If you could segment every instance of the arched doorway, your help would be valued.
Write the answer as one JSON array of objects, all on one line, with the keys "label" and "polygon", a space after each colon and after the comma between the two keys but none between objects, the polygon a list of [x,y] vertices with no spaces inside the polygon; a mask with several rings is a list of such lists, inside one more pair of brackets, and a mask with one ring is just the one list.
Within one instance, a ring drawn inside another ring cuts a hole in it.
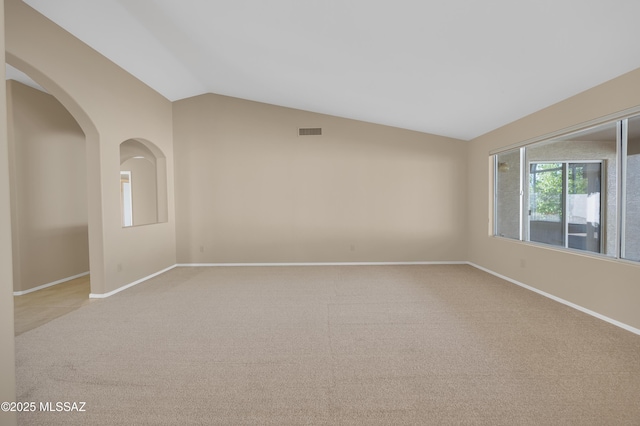
[{"label": "arched doorway", "polygon": [[6,63],[23,72],[36,83],[43,88],[63,106],[77,123],[85,137],[86,198],[89,270],[93,277],[91,281],[91,291],[94,292],[96,288],[100,289],[103,267],[103,253],[101,213],[100,180],[99,172],[100,168],[99,143],[98,133],[94,124],[83,109],[63,90],[48,77],[34,67],[6,51]]},{"label": "arched doorway", "polygon": [[8,132],[10,163],[10,179],[15,322],[16,336],[89,303],[90,289],[86,174],[86,138],[77,122],[59,102],[25,74],[7,64],[7,85]]}]

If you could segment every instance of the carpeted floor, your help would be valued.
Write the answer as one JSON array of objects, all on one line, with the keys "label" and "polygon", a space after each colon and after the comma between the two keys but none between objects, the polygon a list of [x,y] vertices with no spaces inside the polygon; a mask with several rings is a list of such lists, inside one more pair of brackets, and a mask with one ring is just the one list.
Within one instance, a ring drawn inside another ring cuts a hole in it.
[{"label": "carpeted floor", "polygon": [[16,337],[18,402],[86,402],[83,412],[36,412],[19,414],[19,425],[512,425],[640,425],[640,337],[466,265],[431,265],[421,266],[249,267],[177,268],[102,301],[92,303],[40,327]]}]

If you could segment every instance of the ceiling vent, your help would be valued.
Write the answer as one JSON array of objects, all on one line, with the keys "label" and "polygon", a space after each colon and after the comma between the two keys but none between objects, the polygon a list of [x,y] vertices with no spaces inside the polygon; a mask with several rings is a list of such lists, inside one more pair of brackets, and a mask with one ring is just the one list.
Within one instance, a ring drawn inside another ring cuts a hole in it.
[{"label": "ceiling vent", "polygon": [[322,128],[300,128],[298,129],[299,133],[299,136],[307,136],[318,135],[322,135]]}]

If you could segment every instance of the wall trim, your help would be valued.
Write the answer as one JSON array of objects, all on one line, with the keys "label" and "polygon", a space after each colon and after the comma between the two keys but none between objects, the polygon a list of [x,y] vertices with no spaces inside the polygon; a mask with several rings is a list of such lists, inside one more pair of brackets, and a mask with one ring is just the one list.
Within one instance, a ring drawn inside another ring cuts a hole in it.
[{"label": "wall trim", "polygon": [[578,305],[556,296],[520,282],[486,268],[480,266],[471,262],[466,262],[467,264],[497,277],[534,292],[560,303],[599,319],[638,335],[640,335],[640,330],[627,324],[623,323],[591,310]]},{"label": "wall trim", "polygon": [[89,271],[69,277],[65,278],[49,283],[23,291],[14,291],[12,296],[20,296],[40,290],[60,284],[85,276],[89,275],[90,273]]},{"label": "wall trim", "polygon": [[452,265],[456,264],[457,265],[468,264],[468,261],[411,261],[409,262],[303,262],[281,263],[181,263],[174,266],[181,267],[256,267],[279,266],[371,266],[394,265]]},{"label": "wall trim", "polygon": [[130,283],[110,292],[101,294],[91,293],[89,294],[89,298],[94,299],[100,299],[109,297],[113,295],[136,285],[168,271],[174,268],[179,265],[173,265],[171,266],[152,274]]},{"label": "wall trim", "polygon": [[177,267],[257,267],[276,266],[348,266],[403,265],[436,265],[453,264],[460,265],[469,263],[465,261],[418,261],[416,262],[325,262],[303,263],[186,263],[176,264],[157,272],[130,283],[110,292],[100,294],[90,293],[89,298],[99,299],[106,298],[150,279]]},{"label": "wall trim", "polygon": [[[488,273],[523,288],[565,305],[635,334],[640,336],[640,329],[631,326],[581,306],[508,277],[469,261],[416,261],[412,262],[328,262],[272,263],[183,263],[175,264],[162,270],[135,281],[110,292],[102,294],[98,294],[90,293],[89,298],[106,298],[175,268],[178,267],[257,267],[280,266],[372,266],[395,265],[468,265]],[[28,292],[60,283],[56,282],[34,289],[28,290]],[[89,274],[85,273],[65,280],[76,278]]]}]

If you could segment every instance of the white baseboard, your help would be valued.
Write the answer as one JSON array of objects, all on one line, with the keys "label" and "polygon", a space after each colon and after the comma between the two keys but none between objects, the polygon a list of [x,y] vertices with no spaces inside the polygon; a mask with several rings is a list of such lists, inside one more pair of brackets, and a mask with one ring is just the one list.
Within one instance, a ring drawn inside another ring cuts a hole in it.
[{"label": "white baseboard", "polygon": [[60,284],[85,276],[89,275],[91,272],[86,272],[65,278],[49,283],[23,291],[14,291],[12,296],[20,296],[40,290]]},{"label": "white baseboard", "polygon": [[415,261],[411,262],[318,262],[266,263],[189,263],[177,264],[178,267],[254,267],[277,266],[370,266],[393,265],[434,265],[457,264],[469,264],[465,261]]},{"label": "white baseboard", "polygon": [[267,266],[350,266],[373,265],[425,265],[448,264],[466,264],[466,261],[444,261],[442,262],[328,262],[306,263],[198,263],[176,264],[150,275],[128,284],[110,292],[101,294],[90,293],[89,297],[97,299],[106,298],[170,270],[176,267],[238,267],[242,266],[246,267]]},{"label": "white baseboard", "polygon": [[174,265],[169,267],[162,270],[130,283],[110,292],[101,294],[90,293],[89,298],[96,299],[106,298],[136,285],[168,271],[174,268],[179,265]]},{"label": "white baseboard", "polygon": [[638,335],[640,335],[640,329],[631,326],[603,315],[591,310],[558,297],[510,278],[483,267],[482,267],[471,262],[465,262],[469,265],[500,278],[543,296],[587,314]]},{"label": "white baseboard", "polygon": [[[468,265],[543,296],[599,319],[638,335],[640,335],[640,329],[631,326],[603,315],[596,312],[543,291],[468,261],[421,261],[417,262],[318,262],[306,263],[308,262],[292,263],[186,263],[176,264],[107,293],[101,294],[90,294],[89,298],[105,298],[127,289],[156,276],[178,267],[256,267],[279,266],[370,266],[393,265]],[[55,282],[50,284],[26,291],[29,292],[59,283]],[[62,281],[61,282],[89,274],[85,273]],[[26,294],[26,292],[21,292],[21,294]]]}]

